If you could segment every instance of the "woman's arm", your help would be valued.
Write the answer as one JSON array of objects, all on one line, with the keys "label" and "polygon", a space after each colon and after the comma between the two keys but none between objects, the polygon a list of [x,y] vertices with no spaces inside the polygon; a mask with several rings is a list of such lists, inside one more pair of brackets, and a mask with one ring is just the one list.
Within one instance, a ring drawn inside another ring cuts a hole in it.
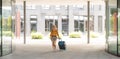
[{"label": "woman's arm", "polygon": [[59,33],[57,29],[57,35],[60,40],[60,38]]}]

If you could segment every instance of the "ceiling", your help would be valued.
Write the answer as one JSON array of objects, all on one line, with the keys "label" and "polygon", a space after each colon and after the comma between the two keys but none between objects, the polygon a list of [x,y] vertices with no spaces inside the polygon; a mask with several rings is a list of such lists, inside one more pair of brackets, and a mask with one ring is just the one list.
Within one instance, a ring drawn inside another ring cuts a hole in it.
[{"label": "ceiling", "polygon": [[[25,2],[29,5],[33,4],[38,5],[44,5],[42,4],[47,5],[45,4],[50,5],[69,5],[82,4],[86,4],[86,3],[88,0],[16,0],[16,4],[23,4],[23,1],[27,1]],[[97,4],[104,3],[105,0],[89,0],[91,2]],[[109,0],[111,5],[117,4],[116,3],[117,0]]]},{"label": "ceiling", "polygon": [[[88,0],[26,0],[27,4],[36,4],[40,5],[44,4],[53,5],[70,5],[77,4],[86,3]],[[19,4],[23,3],[23,0],[16,0],[16,3]],[[99,0],[95,0],[91,0],[89,1],[94,1],[95,2],[96,1],[98,3],[101,3],[100,2],[101,1],[103,0],[100,0],[99,1],[99,2],[98,1]]]},{"label": "ceiling", "polygon": [[2,0],[2,6],[10,6],[11,5],[10,2],[12,0]]}]

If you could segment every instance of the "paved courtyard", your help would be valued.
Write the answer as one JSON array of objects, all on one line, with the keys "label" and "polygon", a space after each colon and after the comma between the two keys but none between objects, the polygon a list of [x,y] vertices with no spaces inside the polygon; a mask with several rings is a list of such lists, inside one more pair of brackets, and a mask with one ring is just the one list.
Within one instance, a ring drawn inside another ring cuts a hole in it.
[{"label": "paved courtyard", "polygon": [[0,59],[120,59],[120,57],[115,56],[107,53],[106,51],[105,53],[105,42],[106,41],[97,39],[97,42],[94,38],[91,42],[93,42],[89,44],[85,43],[88,41],[84,38],[85,39],[79,39],[75,38],[77,39],[64,38],[63,40],[67,42],[66,43],[67,49],[64,51],[59,50],[58,46],[57,45],[57,50],[55,51],[52,50],[51,45],[51,41],[49,39],[45,38],[41,40],[27,40],[27,43],[25,44],[24,45],[21,39],[21,41],[17,39],[16,38],[13,42],[14,44],[14,48],[13,53],[2,57],[0,57]]}]

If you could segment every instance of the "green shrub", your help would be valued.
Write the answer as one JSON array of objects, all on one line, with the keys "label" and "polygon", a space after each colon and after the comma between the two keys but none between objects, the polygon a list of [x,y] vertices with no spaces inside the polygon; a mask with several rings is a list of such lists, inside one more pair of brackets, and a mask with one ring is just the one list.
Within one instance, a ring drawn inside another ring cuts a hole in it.
[{"label": "green shrub", "polygon": [[40,33],[36,33],[38,32],[34,33],[31,33],[32,39],[42,39],[43,37],[44,36]]},{"label": "green shrub", "polygon": [[63,34],[61,33],[59,33],[60,38],[64,37],[63,36]]},{"label": "green shrub", "polygon": [[14,35],[12,31],[5,31],[1,32],[4,34],[1,35],[5,36],[9,36],[14,37]]},{"label": "green shrub", "polygon": [[72,38],[81,38],[82,33],[80,32],[73,32],[69,34],[69,37]]},{"label": "green shrub", "polygon": [[94,32],[91,31],[90,33],[90,37],[93,38],[97,38],[98,37],[98,33]]}]

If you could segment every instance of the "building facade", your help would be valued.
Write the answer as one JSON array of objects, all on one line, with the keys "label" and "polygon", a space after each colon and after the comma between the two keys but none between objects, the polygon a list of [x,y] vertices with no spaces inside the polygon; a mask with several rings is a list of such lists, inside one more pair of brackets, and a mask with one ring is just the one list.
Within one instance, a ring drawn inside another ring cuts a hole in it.
[{"label": "building facade", "polygon": [[[87,17],[87,2],[86,4],[78,5],[27,5],[26,8],[26,21],[27,32],[26,32],[28,36],[29,36],[32,31],[40,32],[44,34],[49,33],[51,28],[52,23],[53,24],[56,24],[58,28],[59,32],[64,33],[66,35],[72,32],[79,31],[83,32],[84,34],[87,30],[87,20],[88,22]],[[105,19],[105,7],[104,3],[100,4],[91,4],[90,7],[90,22],[89,27],[90,25],[90,31],[100,32],[101,33],[105,31],[105,25],[104,27]],[[17,9],[20,10],[21,20],[21,32],[22,32],[24,27],[23,27],[24,22],[23,17],[23,6],[21,5],[17,5]]]}]

